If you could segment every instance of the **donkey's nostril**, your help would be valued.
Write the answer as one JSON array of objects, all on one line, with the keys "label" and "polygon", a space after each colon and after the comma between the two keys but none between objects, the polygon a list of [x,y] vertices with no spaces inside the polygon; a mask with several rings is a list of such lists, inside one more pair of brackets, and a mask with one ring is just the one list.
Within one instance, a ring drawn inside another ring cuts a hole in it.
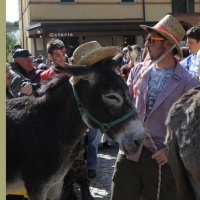
[{"label": "donkey's nostril", "polygon": [[139,146],[140,145],[138,141],[139,140],[133,140],[133,145],[135,146]]}]

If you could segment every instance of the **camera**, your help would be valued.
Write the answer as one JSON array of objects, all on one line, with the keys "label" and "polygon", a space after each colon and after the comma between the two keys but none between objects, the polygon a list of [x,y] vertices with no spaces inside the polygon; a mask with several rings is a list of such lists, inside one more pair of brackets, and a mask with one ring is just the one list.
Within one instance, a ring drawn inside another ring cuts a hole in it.
[{"label": "camera", "polygon": [[32,86],[32,90],[35,91],[39,88],[40,88],[40,84],[36,83],[31,83],[30,79],[26,78],[22,80],[22,84],[24,85],[30,83]]}]

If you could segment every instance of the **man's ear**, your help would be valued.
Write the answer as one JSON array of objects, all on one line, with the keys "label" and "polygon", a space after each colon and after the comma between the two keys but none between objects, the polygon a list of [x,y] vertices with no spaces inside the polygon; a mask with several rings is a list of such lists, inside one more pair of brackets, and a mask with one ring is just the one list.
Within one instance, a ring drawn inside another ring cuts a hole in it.
[{"label": "man's ear", "polygon": [[53,56],[52,55],[48,53],[48,57],[52,60],[53,60]]},{"label": "man's ear", "polygon": [[19,57],[16,57],[15,60],[15,62],[19,63]]}]

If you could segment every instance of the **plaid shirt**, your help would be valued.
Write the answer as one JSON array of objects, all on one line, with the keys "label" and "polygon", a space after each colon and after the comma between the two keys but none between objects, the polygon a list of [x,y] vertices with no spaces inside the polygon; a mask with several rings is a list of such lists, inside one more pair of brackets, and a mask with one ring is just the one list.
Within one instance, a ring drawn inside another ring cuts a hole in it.
[{"label": "plaid shirt", "polygon": [[197,72],[198,72],[197,60],[197,56],[196,54],[192,54],[180,62],[181,66],[185,68],[191,73],[195,76],[197,77],[198,76]]}]

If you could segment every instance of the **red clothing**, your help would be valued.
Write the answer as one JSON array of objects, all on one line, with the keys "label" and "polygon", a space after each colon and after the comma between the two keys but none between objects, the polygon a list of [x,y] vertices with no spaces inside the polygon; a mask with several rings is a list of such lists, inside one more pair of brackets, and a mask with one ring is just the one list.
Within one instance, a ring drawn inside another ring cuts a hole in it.
[{"label": "red clothing", "polygon": [[134,66],[132,62],[131,61],[127,64],[123,65],[121,69],[122,73],[123,78],[124,76],[125,81],[127,81],[130,71]]},{"label": "red clothing", "polygon": [[58,71],[55,70],[54,66],[51,67],[40,74],[40,77],[42,82],[48,80],[53,77],[57,74],[64,74],[62,72]]}]

